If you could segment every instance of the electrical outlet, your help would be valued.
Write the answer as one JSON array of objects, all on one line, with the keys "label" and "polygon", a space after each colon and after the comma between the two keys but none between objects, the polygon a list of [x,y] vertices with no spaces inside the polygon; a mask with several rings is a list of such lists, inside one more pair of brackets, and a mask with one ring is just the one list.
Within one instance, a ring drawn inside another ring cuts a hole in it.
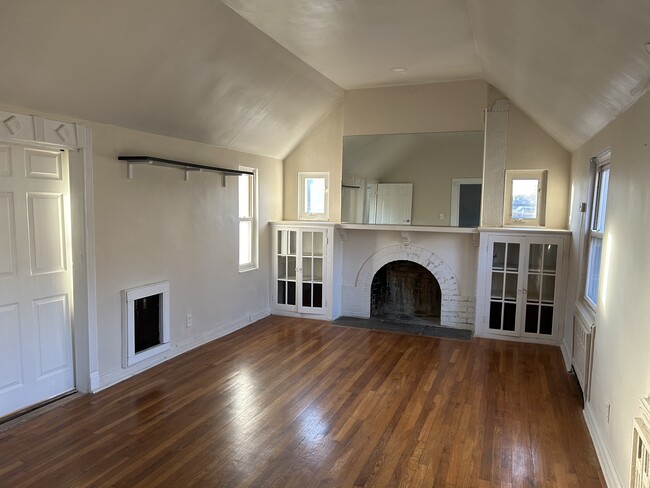
[{"label": "electrical outlet", "polygon": [[440,213],[439,216],[439,220],[443,220],[445,219],[445,215],[444,213]]},{"label": "electrical outlet", "polygon": [[609,424],[610,420],[611,405],[609,401],[606,401],[605,405],[605,409],[606,423]]},{"label": "electrical outlet", "polygon": [[192,315],[191,313],[187,313],[186,316],[186,328],[188,328],[192,327]]}]

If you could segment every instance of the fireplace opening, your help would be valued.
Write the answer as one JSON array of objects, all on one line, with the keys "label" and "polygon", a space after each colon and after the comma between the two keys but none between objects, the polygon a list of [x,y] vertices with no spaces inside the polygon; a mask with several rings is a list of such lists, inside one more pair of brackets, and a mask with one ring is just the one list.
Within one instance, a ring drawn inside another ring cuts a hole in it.
[{"label": "fireplace opening", "polygon": [[170,349],[170,302],[169,297],[170,291],[169,282],[159,282],[122,291],[123,351],[123,367],[127,367],[155,356]]},{"label": "fireplace opening", "polygon": [[440,325],[441,297],[441,289],[436,279],[431,272],[419,264],[409,261],[400,260],[388,263],[378,270],[373,279],[371,287],[371,317],[397,321],[425,323],[431,325]]},{"label": "fireplace opening", "polygon": [[135,325],[135,354],[162,343],[161,338],[161,294],[158,294],[141,298],[134,301]]}]

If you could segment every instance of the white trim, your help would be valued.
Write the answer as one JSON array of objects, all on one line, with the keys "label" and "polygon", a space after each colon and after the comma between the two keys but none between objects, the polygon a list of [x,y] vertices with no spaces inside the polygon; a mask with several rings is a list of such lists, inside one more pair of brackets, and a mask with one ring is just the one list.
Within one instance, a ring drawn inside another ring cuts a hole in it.
[{"label": "white trim", "polygon": [[[123,367],[126,368],[135,364],[146,360],[169,350],[170,346],[170,290],[169,282],[165,281],[161,282],[137,287],[122,291],[122,317],[123,357]],[[160,315],[160,344],[139,352],[135,352],[135,301],[137,300],[156,295],[162,295],[162,301]]]},{"label": "white trim", "polygon": [[[452,178],[451,197],[450,226],[459,226],[459,210],[460,188],[461,185],[470,184],[483,184],[483,178]],[[480,222],[480,214],[479,216],[479,224]]]},{"label": "white trim", "polygon": [[583,411],[583,415],[594,445],[598,459],[600,463],[606,483],[609,488],[623,488],[622,480],[616,471],[613,460],[602,435],[597,426],[593,412],[591,408],[591,403],[586,403]]},{"label": "white trim", "polygon": [[16,144],[24,144],[69,150],[69,168],[72,221],[73,281],[73,333],[75,384],[77,390],[81,392],[90,392],[98,377],[98,360],[95,251],[94,216],[92,131],[81,124],[58,121],[31,115],[0,111],[0,141]]},{"label": "white trim", "polygon": [[[259,177],[257,168],[239,166],[239,170],[251,171],[253,180],[252,188],[249,189],[250,193],[250,203],[251,217],[239,217],[239,222],[246,221],[251,222],[252,230],[251,240],[250,244],[251,248],[251,262],[243,264],[239,264],[239,272],[241,273],[259,269],[259,189]],[[238,228],[238,246],[241,238],[241,234]],[[237,251],[239,259],[239,246]]]},{"label": "white trim", "polygon": [[[543,227],[545,223],[548,170],[505,170],[505,184],[503,214],[503,222],[504,226],[534,226]],[[514,179],[538,180],[537,211],[537,215],[535,219],[513,219],[512,214],[512,184]]]},{"label": "white trim", "polygon": [[567,372],[571,370],[572,362],[572,358],[568,346],[564,340],[562,340],[560,344],[560,347],[564,361]]},{"label": "white trim", "polygon": [[236,320],[221,324],[217,324],[209,331],[205,333],[197,335],[188,340],[177,344],[167,351],[160,355],[137,364],[126,369],[117,369],[103,374],[97,378],[97,387],[92,390],[93,394],[101,391],[166,361],[203,345],[230,334],[270,315],[270,309],[267,307],[251,315],[240,318]]}]

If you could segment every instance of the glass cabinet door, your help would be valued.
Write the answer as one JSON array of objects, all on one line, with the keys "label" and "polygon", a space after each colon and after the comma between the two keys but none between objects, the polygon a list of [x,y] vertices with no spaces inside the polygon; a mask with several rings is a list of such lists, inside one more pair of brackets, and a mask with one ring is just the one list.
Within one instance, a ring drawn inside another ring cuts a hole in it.
[{"label": "glass cabinet door", "polygon": [[545,243],[530,243],[528,250],[527,285],[525,295],[526,299],[524,325],[524,333],[540,336],[553,336],[553,320],[555,303],[556,283],[558,264],[558,245]]},{"label": "glass cabinet door", "polygon": [[494,330],[515,333],[517,322],[517,306],[522,245],[518,242],[494,242],[492,245],[491,265],[490,270],[491,277],[488,328]]},{"label": "glass cabinet door", "polygon": [[297,267],[297,231],[293,230],[279,230],[277,233],[277,252],[276,256],[277,276],[276,284],[277,290],[276,303],[280,305],[286,305],[295,306],[297,302],[296,273]]},{"label": "glass cabinet door", "polygon": [[301,308],[314,309],[323,309],[323,291],[324,249],[325,239],[323,231],[305,231],[301,231],[301,242],[302,260],[300,268],[301,274]]}]

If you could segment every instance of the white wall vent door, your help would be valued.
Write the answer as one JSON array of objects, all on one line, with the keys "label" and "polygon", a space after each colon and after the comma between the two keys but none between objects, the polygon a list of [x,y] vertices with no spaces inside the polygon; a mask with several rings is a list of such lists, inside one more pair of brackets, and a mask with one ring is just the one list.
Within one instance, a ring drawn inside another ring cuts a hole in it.
[{"label": "white wall vent door", "polygon": [[54,149],[33,148],[15,145],[0,145],[0,417],[42,402],[74,389],[74,378],[71,316],[72,310],[72,285],[68,163],[67,153]]},{"label": "white wall vent door", "polygon": [[411,225],[412,197],[413,183],[388,184],[380,183],[377,189],[376,220],[375,224],[390,224]]}]

